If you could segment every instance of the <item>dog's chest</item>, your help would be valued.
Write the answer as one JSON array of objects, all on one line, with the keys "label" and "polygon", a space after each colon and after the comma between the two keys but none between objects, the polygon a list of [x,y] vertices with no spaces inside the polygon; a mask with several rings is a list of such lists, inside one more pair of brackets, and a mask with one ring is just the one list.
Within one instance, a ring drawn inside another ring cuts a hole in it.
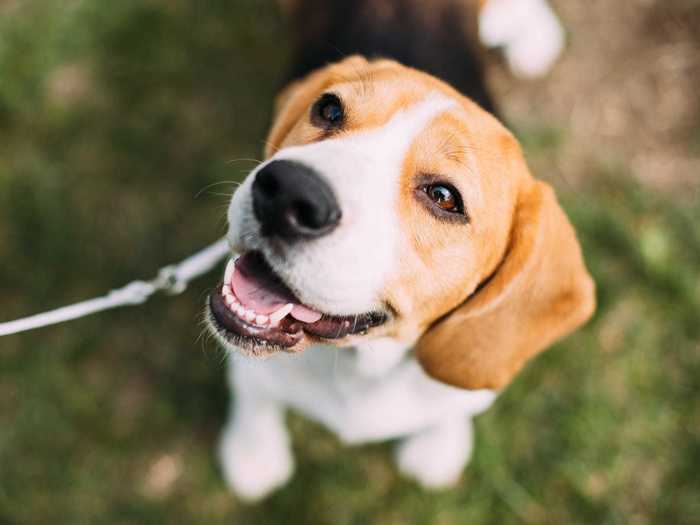
[{"label": "dog's chest", "polygon": [[411,356],[394,363],[379,358],[374,370],[369,369],[372,364],[357,351],[330,347],[314,347],[299,355],[278,355],[263,362],[237,361],[233,367],[237,388],[250,389],[292,408],[325,425],[347,443],[357,443],[389,439],[416,432],[454,417],[466,417],[485,411],[497,396],[494,392],[485,390],[475,391],[460,390],[435,381],[428,377]]}]

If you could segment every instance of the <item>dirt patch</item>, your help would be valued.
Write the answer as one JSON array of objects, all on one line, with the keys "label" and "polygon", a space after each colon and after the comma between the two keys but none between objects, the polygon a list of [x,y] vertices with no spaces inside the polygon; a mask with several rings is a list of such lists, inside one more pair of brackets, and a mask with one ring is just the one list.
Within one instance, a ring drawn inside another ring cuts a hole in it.
[{"label": "dirt patch", "polygon": [[553,4],[568,31],[568,46],[564,56],[546,79],[529,82],[514,80],[500,67],[492,67],[490,73],[506,115],[515,124],[552,126],[565,130],[564,144],[553,152],[556,168],[567,182],[580,181],[586,174],[592,158],[626,165],[634,177],[657,188],[676,192],[692,189],[695,194],[700,187],[700,0],[629,0],[625,1],[591,0],[584,2],[553,0]]}]

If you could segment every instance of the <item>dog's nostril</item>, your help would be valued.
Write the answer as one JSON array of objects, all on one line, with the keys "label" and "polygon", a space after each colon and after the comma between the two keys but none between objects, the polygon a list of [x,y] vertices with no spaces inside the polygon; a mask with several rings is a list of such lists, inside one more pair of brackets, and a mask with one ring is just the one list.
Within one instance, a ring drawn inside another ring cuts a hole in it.
[{"label": "dog's nostril", "polygon": [[257,180],[260,191],[268,197],[272,197],[278,192],[280,188],[278,183],[276,179],[272,177],[260,177],[258,181]]},{"label": "dog's nostril", "polygon": [[303,228],[318,229],[324,227],[326,221],[321,210],[314,208],[309,202],[303,201],[295,201],[290,208],[290,219]]}]

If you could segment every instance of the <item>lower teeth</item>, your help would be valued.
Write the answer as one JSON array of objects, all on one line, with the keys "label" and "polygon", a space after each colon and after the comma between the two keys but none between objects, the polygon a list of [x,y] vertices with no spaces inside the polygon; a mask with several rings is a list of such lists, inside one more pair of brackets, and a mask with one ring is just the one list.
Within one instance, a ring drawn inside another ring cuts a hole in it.
[{"label": "lower teeth", "polygon": [[254,324],[258,326],[277,326],[282,319],[291,313],[293,306],[290,302],[281,308],[269,315],[259,314],[255,311],[246,309],[237,299],[232,289],[231,281],[234,269],[235,260],[231,259],[228,264],[225,272],[224,283],[221,289],[221,293],[226,304],[233,313],[240,319],[246,322]]},{"label": "lower teeth", "polygon": [[255,324],[259,326],[265,326],[272,320],[266,315],[262,314],[258,314],[255,312],[247,309],[237,301],[229,285],[224,285],[221,291],[223,299],[230,311],[234,313],[239,318],[247,322]]}]

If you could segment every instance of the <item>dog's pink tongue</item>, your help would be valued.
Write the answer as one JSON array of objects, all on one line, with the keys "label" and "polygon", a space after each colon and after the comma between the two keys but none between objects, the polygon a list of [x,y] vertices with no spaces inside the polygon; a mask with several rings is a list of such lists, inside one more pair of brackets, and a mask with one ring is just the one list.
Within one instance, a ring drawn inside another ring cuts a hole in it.
[{"label": "dog's pink tongue", "polygon": [[273,282],[261,275],[257,275],[253,272],[249,272],[244,266],[243,257],[236,262],[231,282],[232,289],[239,301],[246,307],[260,314],[272,314],[290,302],[293,306],[290,314],[299,321],[307,323],[314,323],[321,318],[322,314],[308,307],[298,303],[296,299],[286,290],[277,283]]}]

